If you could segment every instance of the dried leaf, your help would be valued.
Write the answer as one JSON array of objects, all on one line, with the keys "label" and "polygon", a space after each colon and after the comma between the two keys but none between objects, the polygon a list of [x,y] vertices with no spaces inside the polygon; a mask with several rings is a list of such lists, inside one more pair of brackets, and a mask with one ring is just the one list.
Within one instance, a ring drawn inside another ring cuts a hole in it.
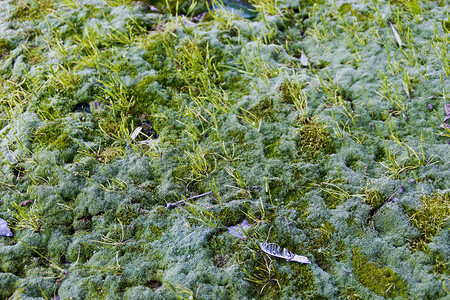
[{"label": "dried leaf", "polygon": [[132,141],[133,140],[139,135],[139,133],[142,131],[142,127],[140,126],[138,126],[133,132],[130,137]]},{"label": "dried leaf", "polygon": [[395,28],[392,23],[389,22],[389,23],[391,27],[391,29],[397,42],[400,47],[402,46],[402,41],[400,36]]},{"label": "dried leaf", "polygon": [[7,222],[4,220],[0,218],[0,236],[11,237],[13,237],[13,234],[9,228]]},{"label": "dried leaf", "polygon": [[446,115],[449,116],[450,114],[450,104],[445,104],[444,107]]},{"label": "dried leaf", "polygon": [[243,238],[244,236],[244,230],[252,226],[249,224],[247,219],[244,219],[242,222],[234,226],[227,227],[228,232],[233,235],[239,238]]},{"label": "dried leaf", "polygon": [[411,99],[411,97],[408,85],[403,81],[402,81],[405,92],[407,95],[408,99]]},{"label": "dried leaf", "polygon": [[446,115],[443,120],[441,126],[440,124],[440,128],[443,128],[450,129],[450,125],[445,122],[450,119],[450,104],[445,104],[444,107]]},{"label": "dried leaf", "polygon": [[281,247],[276,244],[272,243],[260,243],[260,248],[261,246],[262,251],[269,255],[285,259],[288,261],[293,261],[304,264],[308,264],[312,263],[310,261],[307,257],[298,255],[293,253],[285,248],[284,247],[281,251]]},{"label": "dried leaf", "polygon": [[301,54],[300,61],[303,66],[308,66],[308,59],[304,52],[302,50]]},{"label": "dried leaf", "polygon": [[30,203],[32,203],[32,201],[30,200],[27,200],[23,201],[18,205],[22,207]]}]

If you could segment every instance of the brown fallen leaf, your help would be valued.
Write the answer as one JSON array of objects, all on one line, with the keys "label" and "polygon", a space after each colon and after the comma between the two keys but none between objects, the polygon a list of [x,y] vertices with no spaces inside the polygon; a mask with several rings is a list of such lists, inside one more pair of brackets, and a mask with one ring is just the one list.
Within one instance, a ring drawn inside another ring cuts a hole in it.
[{"label": "brown fallen leaf", "polygon": [[443,120],[441,126],[440,124],[440,128],[445,128],[450,129],[450,125],[445,122],[450,119],[450,104],[445,104],[444,107],[446,115]]},{"label": "brown fallen leaf", "polygon": [[30,200],[27,200],[23,201],[18,205],[22,207],[30,203],[32,203],[32,201]]}]

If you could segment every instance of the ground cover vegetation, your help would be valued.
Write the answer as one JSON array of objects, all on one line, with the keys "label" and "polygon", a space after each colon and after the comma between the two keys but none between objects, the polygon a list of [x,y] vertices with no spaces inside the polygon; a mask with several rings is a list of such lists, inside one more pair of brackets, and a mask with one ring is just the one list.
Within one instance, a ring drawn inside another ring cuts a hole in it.
[{"label": "ground cover vegetation", "polygon": [[[0,0],[0,214],[14,233],[14,237],[0,237],[0,299],[319,299],[447,298],[450,286],[450,164],[450,126],[446,118],[450,113],[450,3],[446,0],[321,0],[181,1],[82,0]],[[263,254],[259,243],[274,243],[310,260],[312,264],[299,264]],[[226,229],[245,221],[249,224],[232,234]]]}]

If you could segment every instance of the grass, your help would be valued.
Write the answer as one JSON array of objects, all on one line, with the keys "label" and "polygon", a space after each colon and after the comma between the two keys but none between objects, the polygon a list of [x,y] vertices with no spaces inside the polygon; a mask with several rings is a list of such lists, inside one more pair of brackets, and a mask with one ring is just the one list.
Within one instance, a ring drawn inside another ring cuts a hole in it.
[{"label": "grass", "polygon": [[299,119],[302,120],[307,116],[308,110],[307,112],[308,102],[308,95],[302,87],[299,81],[298,74],[294,73],[294,79],[289,78],[285,78],[284,84],[280,88],[281,93],[283,101],[287,103],[293,103],[299,115]]},{"label": "grass", "polygon": [[264,295],[264,290],[267,286],[271,284],[273,285],[277,285],[281,292],[282,288],[279,281],[276,277],[277,270],[275,268],[273,264],[273,260],[265,256],[263,258],[264,262],[257,262],[260,264],[256,266],[254,271],[251,272],[245,269],[243,270],[247,277],[244,279],[261,287],[260,288],[259,293]]},{"label": "grass", "polygon": [[14,217],[13,222],[13,228],[17,230],[22,230],[29,229],[36,233],[40,232],[43,224],[43,220],[42,209],[34,203],[28,208],[20,206],[14,202],[12,207],[16,210],[12,212]]},{"label": "grass", "polygon": [[391,81],[383,71],[377,71],[382,81],[380,85],[380,90],[376,92],[383,100],[386,100],[394,105],[395,112],[403,112],[407,111],[407,105],[404,100],[404,99],[399,90],[398,84]]},{"label": "grass", "polygon": [[213,213],[199,205],[197,205],[185,200],[185,207],[177,211],[182,212],[186,222],[185,224],[191,229],[191,224],[193,225],[208,226],[206,227],[216,228],[218,227],[217,218]]},{"label": "grass", "polygon": [[[414,170],[422,166],[430,166],[438,162],[435,156],[433,154],[427,158],[423,146],[424,137],[421,134],[421,143],[420,152],[416,151],[416,150],[399,139],[394,122],[390,124],[393,126],[391,130],[390,139],[401,149],[396,152],[391,151],[386,140],[383,138],[385,148],[385,152],[388,160],[380,164],[385,168],[392,178],[397,179],[403,173]],[[398,157],[398,152],[402,150],[402,155]],[[382,138],[381,132],[379,133]]]},{"label": "grass", "polygon": [[[201,146],[197,145],[197,146],[193,145],[192,152],[185,151],[187,158],[188,163],[187,164],[189,169],[189,175],[187,175],[187,179],[194,182],[201,181],[206,178],[215,171],[217,162],[214,154],[207,150],[202,150]],[[214,162],[210,162],[211,158],[214,159]]]}]

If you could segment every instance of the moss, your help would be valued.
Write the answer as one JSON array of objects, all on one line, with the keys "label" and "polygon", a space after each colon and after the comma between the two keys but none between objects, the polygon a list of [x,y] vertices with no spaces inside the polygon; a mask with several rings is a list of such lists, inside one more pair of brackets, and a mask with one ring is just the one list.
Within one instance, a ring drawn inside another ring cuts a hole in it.
[{"label": "moss", "polygon": [[431,270],[433,273],[438,274],[442,274],[448,276],[450,275],[450,268],[449,263],[442,255],[438,254],[437,253],[433,259],[434,260],[433,267]]},{"label": "moss", "polygon": [[300,156],[305,157],[308,159],[314,159],[318,157],[321,152],[325,152],[330,148],[331,144],[331,138],[329,133],[325,126],[315,119],[306,120],[306,121],[299,131],[299,136]]},{"label": "moss", "polygon": [[396,273],[391,269],[387,267],[382,267],[375,263],[369,261],[367,257],[362,254],[360,249],[357,248],[352,251],[353,256],[352,259],[352,265],[357,278],[361,284],[380,296],[387,297],[397,297],[408,298],[408,292],[407,283]]},{"label": "moss", "polygon": [[341,295],[340,299],[357,300],[364,300],[365,298],[363,296],[359,295],[357,291],[353,288],[348,287],[344,287],[339,290],[340,295]]},{"label": "moss", "polygon": [[34,134],[35,140],[39,141],[41,147],[45,148],[49,147],[50,148],[55,148],[59,150],[65,150],[72,146],[74,142],[68,135],[67,133],[63,131],[59,122],[52,122],[38,129]]},{"label": "moss", "polygon": [[123,154],[123,150],[122,147],[118,146],[114,146],[116,147],[108,147],[103,150],[102,151],[99,156],[98,159],[100,161],[104,163],[108,163],[112,162],[115,158],[122,155]]},{"label": "moss", "polygon": [[151,233],[155,236],[155,239],[158,239],[161,235],[162,237],[162,231],[160,227],[153,225],[149,227],[151,228],[150,229]]},{"label": "moss", "polygon": [[227,262],[239,260],[239,259],[243,254],[243,250],[242,246],[241,241],[234,238],[227,232],[222,233],[220,230],[215,230],[208,236],[207,247],[211,252],[210,256],[213,263],[217,263],[217,260],[223,260],[225,257]]},{"label": "moss", "polygon": [[53,10],[53,0],[42,0],[38,1],[28,0],[20,0],[15,2],[15,10],[12,12],[11,19],[17,19],[22,21],[41,18],[49,13]]},{"label": "moss", "polygon": [[445,227],[446,222],[448,222],[450,215],[450,193],[443,194],[435,193],[428,196],[424,196],[421,200],[422,206],[418,209],[409,213],[411,222],[415,227],[419,229],[421,233],[419,237],[415,239],[411,242],[411,247],[414,249],[423,249],[427,244],[431,242],[432,237]]},{"label": "moss", "polygon": [[264,97],[255,105],[250,108],[249,111],[255,116],[259,119],[265,118],[264,119],[264,120],[269,121],[274,121],[275,117],[276,110],[274,107],[273,100],[269,97]]},{"label": "moss", "polygon": [[237,224],[243,220],[244,216],[243,209],[243,205],[240,205],[236,203],[238,205],[233,205],[227,206],[222,209],[221,209],[216,213],[215,214],[219,224],[220,224],[227,227],[229,226],[233,226]]},{"label": "moss", "polygon": [[40,128],[35,132],[34,137],[35,140],[38,141],[41,148],[45,148],[49,150],[59,150],[62,160],[67,163],[73,160],[76,154],[76,147],[73,146],[77,144],[70,135],[62,129],[59,122],[52,122]]},{"label": "moss", "polygon": [[[329,222],[325,221],[319,228],[312,228],[305,230],[308,237],[305,243],[305,248],[302,252],[308,253],[312,253],[315,259],[315,263],[322,269],[328,273],[332,267],[333,263],[331,258],[333,257],[339,260],[343,260],[346,258],[345,253],[345,246],[343,242],[337,238],[335,233],[336,231],[335,227]],[[333,254],[334,253],[340,253],[338,254]]]},{"label": "moss", "polygon": [[8,56],[10,48],[10,44],[8,40],[1,38],[0,39],[0,59],[2,59],[7,56]]},{"label": "moss", "polygon": [[389,2],[391,5],[395,5],[400,7],[402,9],[407,12],[410,12],[414,14],[418,14],[422,12],[422,10],[419,4],[423,0],[410,0],[406,1],[398,0],[389,0]]},{"label": "moss", "polygon": [[[343,3],[339,8],[339,12],[342,14],[346,14],[350,12],[352,16],[354,16],[359,22],[363,22],[368,20],[369,15],[366,13],[361,12],[356,9],[353,8],[351,4],[347,3]],[[368,28],[362,28],[365,30]]]},{"label": "moss", "polygon": [[280,89],[281,95],[281,101],[285,103],[292,104],[294,104],[296,100],[300,97],[301,90],[305,87],[298,84],[298,83],[291,80],[287,80],[281,85]]},{"label": "moss", "polygon": [[0,298],[3,299],[7,299],[12,295],[16,288],[16,285],[19,279],[19,278],[14,275],[10,273],[0,273]]},{"label": "moss", "polygon": [[136,98],[136,102],[132,110],[136,116],[144,112],[149,112],[153,111],[159,107],[170,107],[176,110],[177,106],[177,102],[170,101],[169,102],[170,98],[168,94],[159,82],[161,79],[157,74],[144,77],[138,84],[135,90]]},{"label": "moss", "polygon": [[134,220],[139,216],[138,212],[138,208],[135,206],[126,205],[120,204],[116,211],[115,218],[124,225],[128,225],[132,224],[133,220]]},{"label": "moss", "polygon": [[84,217],[74,220],[73,225],[75,231],[83,231],[81,232],[91,231],[92,229],[92,217]]},{"label": "moss", "polygon": [[305,265],[294,263],[287,265],[283,265],[287,262],[283,262],[279,264],[283,264],[279,271],[278,276],[282,289],[283,298],[290,299],[296,298],[297,299],[322,299],[319,294],[315,277],[309,265]]},{"label": "moss", "polygon": [[381,205],[383,205],[386,200],[383,194],[376,189],[366,189],[364,194],[365,194],[364,200],[366,204],[367,204],[373,209],[371,210],[375,210],[381,207]]},{"label": "moss", "polygon": [[32,65],[37,65],[43,61],[44,59],[43,51],[44,53],[44,47],[28,47],[27,50],[26,54],[27,62]]}]

